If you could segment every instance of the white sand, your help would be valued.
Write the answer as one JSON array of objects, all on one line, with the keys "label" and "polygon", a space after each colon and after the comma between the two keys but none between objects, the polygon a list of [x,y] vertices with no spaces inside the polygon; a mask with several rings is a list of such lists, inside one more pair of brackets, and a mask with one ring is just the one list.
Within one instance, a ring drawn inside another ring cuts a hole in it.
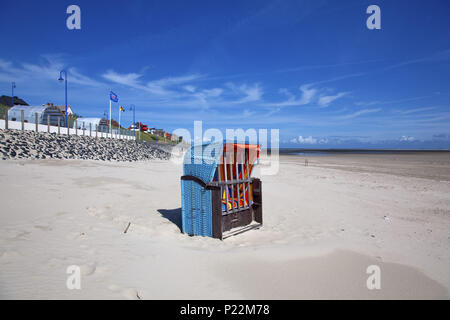
[{"label": "white sand", "polygon": [[[181,167],[170,162],[112,163],[73,160],[0,161],[0,298],[65,299],[183,299],[344,298],[449,298],[450,280],[450,166],[442,156],[437,155],[431,159],[411,156],[397,159],[389,156],[319,157],[309,159],[310,167],[304,167],[302,159],[282,156],[279,175],[263,177],[263,199],[264,227],[223,241],[208,238],[190,237],[180,233],[180,183]],[[66,267],[78,264],[82,269],[81,290],[67,290],[66,285]],[[381,290],[367,290],[366,285],[366,268],[373,263],[381,267]],[[131,225],[127,233],[122,233],[130,221]]]}]

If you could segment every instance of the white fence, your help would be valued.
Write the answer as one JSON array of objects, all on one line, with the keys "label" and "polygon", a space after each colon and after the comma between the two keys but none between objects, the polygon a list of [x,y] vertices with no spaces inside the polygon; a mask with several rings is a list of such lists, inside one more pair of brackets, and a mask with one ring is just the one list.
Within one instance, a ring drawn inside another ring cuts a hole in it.
[{"label": "white fence", "polygon": [[[122,129],[113,129],[111,133],[99,131],[97,126],[94,128],[91,126],[83,129],[62,127],[40,124],[31,123],[18,121],[14,121],[8,120],[8,129],[23,130],[31,131],[44,132],[55,133],[59,134],[98,137],[111,138],[118,139],[131,140],[135,140],[134,132]],[[0,118],[0,129],[6,129],[6,121]]]}]

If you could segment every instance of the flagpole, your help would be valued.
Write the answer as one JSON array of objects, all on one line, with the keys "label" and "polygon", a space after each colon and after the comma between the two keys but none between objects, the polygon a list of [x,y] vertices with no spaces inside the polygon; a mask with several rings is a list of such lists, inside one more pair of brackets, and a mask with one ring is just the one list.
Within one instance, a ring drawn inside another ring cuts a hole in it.
[{"label": "flagpole", "polygon": [[112,138],[112,128],[111,121],[112,123],[111,118],[111,99],[109,102],[110,105],[109,110],[109,125],[110,123],[109,128],[110,126],[109,130]]},{"label": "flagpole", "polygon": [[121,107],[119,104],[119,130],[118,128],[119,132],[119,140],[120,138],[120,129],[121,115]]},{"label": "flagpole", "polygon": [[[109,103],[109,124],[111,137],[112,137],[112,133],[111,118],[111,96],[110,96]],[[111,88],[110,90],[110,95],[111,95]]]}]

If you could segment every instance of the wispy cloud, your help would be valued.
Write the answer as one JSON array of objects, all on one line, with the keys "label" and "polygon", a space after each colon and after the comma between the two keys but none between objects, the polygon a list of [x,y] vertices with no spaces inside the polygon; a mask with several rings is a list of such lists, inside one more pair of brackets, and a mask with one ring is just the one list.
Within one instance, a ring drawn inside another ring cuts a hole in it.
[{"label": "wispy cloud", "polygon": [[69,67],[57,57],[55,56],[46,55],[41,57],[42,62],[38,64],[27,63],[15,64],[9,61],[0,59],[0,81],[11,81],[11,79],[18,81],[32,83],[36,81],[40,82],[47,81],[55,82],[58,78],[61,70],[66,69],[69,74],[71,83],[88,86],[102,86],[101,82],[94,79],[81,73],[75,67]]},{"label": "wispy cloud", "polygon": [[272,102],[266,103],[263,105],[268,106],[284,107],[293,106],[302,106],[309,105],[316,102],[319,107],[325,107],[329,105],[336,100],[341,98],[349,94],[349,92],[340,92],[334,95],[324,94],[326,93],[320,94],[320,92],[329,91],[331,90],[327,88],[318,88],[311,84],[300,85],[299,89],[301,93],[299,96],[292,94],[292,92],[284,88],[280,89],[279,92],[287,97],[287,99],[283,101],[277,102]]},{"label": "wispy cloud", "polygon": [[191,92],[191,93],[196,91],[196,87],[192,85],[187,85],[183,86],[183,88],[184,89],[189,92]]},{"label": "wispy cloud", "polygon": [[383,71],[385,71],[410,65],[415,64],[427,62],[436,62],[448,60],[450,59],[450,49],[446,49],[448,50],[439,51],[435,53],[428,56],[414,59],[406,60],[402,62],[397,63],[384,68]]},{"label": "wispy cloud", "polygon": [[255,114],[255,112],[253,111],[248,110],[250,109],[244,109],[243,113],[242,114],[243,117],[246,118],[247,118]]},{"label": "wispy cloud", "polygon": [[366,109],[360,110],[356,112],[342,116],[336,118],[342,120],[355,118],[366,114],[379,112],[383,109],[379,108],[375,108],[377,109]]},{"label": "wispy cloud", "polygon": [[307,84],[299,87],[301,93],[299,97],[296,96],[286,89],[282,89],[279,91],[288,97],[288,99],[283,101],[277,102],[266,103],[263,105],[270,106],[282,107],[293,106],[301,106],[306,105],[312,102],[318,91],[316,88],[312,88],[311,84]]},{"label": "wispy cloud", "polygon": [[214,88],[210,89],[205,89],[201,90],[200,94],[201,94],[206,97],[218,97],[222,94],[224,90],[221,88]]},{"label": "wispy cloud", "polygon": [[383,105],[396,104],[406,102],[415,101],[430,98],[435,96],[438,94],[432,94],[434,95],[429,95],[413,97],[404,98],[392,100],[383,101],[379,100],[367,101],[361,101],[355,102],[355,105],[360,106],[364,106],[366,107],[374,105]]},{"label": "wispy cloud", "polygon": [[242,97],[238,99],[230,102],[237,104],[245,103],[249,102],[253,102],[261,100],[263,93],[263,91],[259,83],[255,83],[251,85],[245,84],[237,85],[232,82],[230,82],[226,83],[226,85],[229,89],[237,95],[241,96]]},{"label": "wispy cloud", "polygon": [[[222,87],[214,87],[206,88],[203,86],[206,75],[200,74],[191,74],[179,76],[166,77],[146,82],[144,80],[144,75],[140,73],[129,73],[121,74],[112,70],[109,70],[101,76],[111,82],[139,90],[143,93],[150,94],[147,99],[148,103],[153,101],[159,105],[181,107],[198,107],[205,109],[216,106],[217,107],[251,103],[255,103],[262,100],[263,90],[259,83],[247,84],[248,83],[238,84],[232,82],[228,82]],[[156,101],[155,99],[165,99]]]},{"label": "wispy cloud", "polygon": [[171,86],[183,84],[188,83],[203,77],[203,75],[199,74],[192,74],[188,75],[172,77],[167,77],[149,82],[148,81],[147,86],[169,87]]},{"label": "wispy cloud", "polygon": [[8,70],[12,69],[12,63],[9,61],[5,61],[7,60],[0,59],[0,69],[4,70]]},{"label": "wispy cloud", "polygon": [[103,78],[112,82],[116,83],[133,87],[140,87],[139,80],[142,76],[141,74],[134,73],[120,74],[112,70],[108,70],[105,74],[102,75]]},{"label": "wispy cloud", "polygon": [[349,94],[349,92],[341,92],[335,95],[323,96],[322,96],[319,98],[318,103],[319,106],[325,107],[327,106],[334,101]]},{"label": "wispy cloud", "polygon": [[[151,93],[155,95],[175,95],[180,92],[177,92],[169,89],[177,86],[184,85],[183,87],[186,88],[186,84],[202,77],[203,76],[199,74],[195,74],[173,77],[167,77],[143,83],[142,79],[143,75],[138,73],[129,73],[121,74],[116,72],[111,69],[102,75],[103,78],[112,82],[130,87],[137,89],[146,91]],[[189,92],[194,92],[191,90],[195,90],[196,87],[190,86],[191,91],[187,90]]]},{"label": "wispy cloud", "polygon": [[416,108],[404,110],[396,110],[396,112],[397,112],[404,115],[419,113],[426,111],[428,111],[436,109],[438,107],[424,107],[420,108]]},{"label": "wispy cloud", "polygon": [[414,137],[410,136],[403,135],[399,140],[403,142],[411,142],[417,140]]},{"label": "wispy cloud", "polygon": [[256,101],[260,100],[263,94],[262,88],[261,88],[259,84],[255,84],[251,86],[243,85],[240,87],[241,91],[246,95],[240,101],[239,99],[239,103],[244,103],[249,102]]},{"label": "wispy cloud", "polygon": [[278,70],[275,72],[281,73],[292,72],[308,70],[325,69],[354,65],[369,64],[384,61],[383,59],[372,59],[374,60],[357,61],[349,62],[345,62],[332,64],[312,65],[308,65]]},{"label": "wispy cloud", "polygon": [[340,76],[327,79],[314,82],[310,84],[314,86],[322,84],[329,83],[352,78],[359,77],[363,76],[367,74],[367,72],[360,72],[356,73],[348,74]]}]

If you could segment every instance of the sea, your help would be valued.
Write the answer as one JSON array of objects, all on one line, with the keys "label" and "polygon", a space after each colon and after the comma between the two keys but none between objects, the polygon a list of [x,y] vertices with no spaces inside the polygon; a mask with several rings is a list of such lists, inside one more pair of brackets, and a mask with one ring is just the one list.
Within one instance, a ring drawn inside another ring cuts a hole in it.
[{"label": "sea", "polygon": [[[356,154],[368,154],[366,155],[375,154],[416,154],[421,153],[425,154],[434,153],[449,153],[450,155],[450,150],[415,150],[395,149],[397,150],[389,149],[312,149],[290,148],[279,148],[279,155],[289,155],[308,156],[312,157],[317,156],[342,155],[349,154],[347,155]],[[270,153],[270,150],[267,151]]]}]

